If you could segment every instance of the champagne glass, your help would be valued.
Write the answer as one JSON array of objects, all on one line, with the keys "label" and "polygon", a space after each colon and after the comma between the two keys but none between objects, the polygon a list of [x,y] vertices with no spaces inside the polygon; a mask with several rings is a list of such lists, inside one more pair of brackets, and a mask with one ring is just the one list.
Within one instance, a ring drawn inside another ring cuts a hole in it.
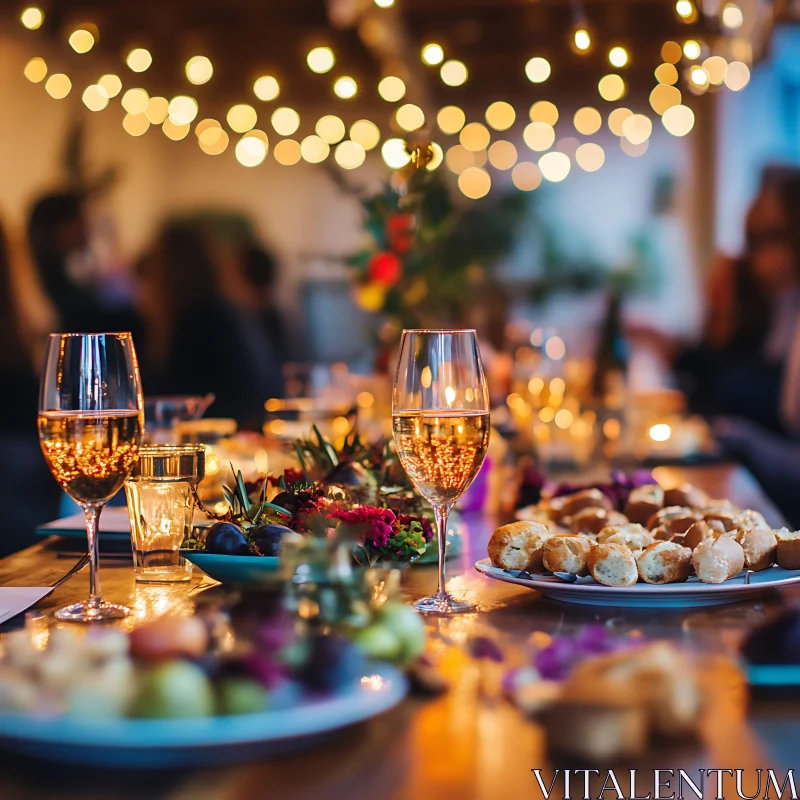
[{"label": "champagne glass", "polygon": [[54,614],[58,620],[88,622],[121,618],[131,613],[127,607],[101,600],[99,578],[98,519],[103,507],[123,485],[136,464],[143,427],[143,399],[137,359],[130,333],[103,333],[99,334],[52,334],[49,338],[41,382],[38,427],[41,447],[52,474],[68,495],[84,509],[90,558],[90,596],[88,600],[60,609]]},{"label": "champagne glass", "polygon": [[473,605],[448,595],[445,582],[445,561],[447,522],[449,511],[475,478],[484,459],[489,441],[490,420],[488,391],[474,330],[426,330],[403,330],[393,394],[392,415],[394,436],[400,460],[414,486],[433,507],[437,530],[439,562],[438,589],[435,595],[419,601],[415,608],[420,612],[443,615],[473,611]]}]

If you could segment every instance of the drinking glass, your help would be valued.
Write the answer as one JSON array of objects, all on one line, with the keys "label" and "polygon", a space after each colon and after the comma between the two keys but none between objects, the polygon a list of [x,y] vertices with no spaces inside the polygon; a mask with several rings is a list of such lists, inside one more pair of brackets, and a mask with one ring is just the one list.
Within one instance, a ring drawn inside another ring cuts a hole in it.
[{"label": "drinking glass", "polygon": [[58,620],[88,622],[122,618],[131,612],[127,607],[102,601],[99,580],[98,520],[102,508],[120,489],[137,461],[143,426],[143,399],[137,359],[130,332],[96,334],[52,334],[49,338],[41,382],[38,427],[41,447],[52,474],[68,495],[84,509],[90,558],[90,597],[85,601],[60,609],[54,614]]},{"label": "drinking glass", "polygon": [[143,445],[139,451],[139,457],[130,477],[125,483],[131,527],[132,548],[135,579],[140,582],[165,582],[188,581],[191,577],[191,566],[180,554],[181,544],[192,531],[197,485],[204,478],[205,448],[202,444],[188,445]]},{"label": "drinking glass", "polygon": [[446,615],[474,610],[472,605],[447,594],[445,579],[445,560],[447,521],[449,511],[475,478],[484,459],[489,441],[490,420],[488,391],[474,330],[425,330],[403,330],[392,402],[393,432],[400,460],[415,487],[433,507],[436,522],[439,560],[438,590],[434,596],[420,600],[416,607],[419,612]]}]

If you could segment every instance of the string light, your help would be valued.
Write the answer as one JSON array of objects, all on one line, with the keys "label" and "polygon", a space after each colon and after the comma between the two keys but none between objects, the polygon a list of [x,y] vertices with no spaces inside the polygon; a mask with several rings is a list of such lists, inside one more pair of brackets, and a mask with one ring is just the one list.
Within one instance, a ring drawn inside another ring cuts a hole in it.
[{"label": "string light", "polygon": [[119,94],[122,88],[122,80],[115,74],[104,74],[98,81],[98,85],[104,89],[109,98],[114,98]]},{"label": "string light", "polygon": [[[205,154],[214,156],[223,154],[229,145],[229,136],[221,127],[217,121],[217,124],[210,126],[203,130],[198,135],[198,144],[200,148]],[[197,127],[195,132],[198,132]]]},{"label": "string light", "polygon": [[328,46],[321,46],[311,49],[307,55],[306,59],[308,67],[314,72],[318,74],[323,74],[329,72],[335,64],[335,57],[333,51]]},{"label": "string light", "polygon": [[[538,165],[543,177],[550,182],[562,182],[568,175],[571,168],[571,162],[569,158],[566,154],[557,151],[553,151],[543,155],[539,160]],[[550,354],[548,349],[548,356]]]},{"label": "string light", "polygon": [[90,31],[83,29],[77,29],[69,36],[69,43],[73,50],[80,54],[85,54],[91,50],[95,43],[95,38]]},{"label": "string light", "polygon": [[679,17],[687,22],[692,20],[695,16],[695,8],[693,2],[690,0],[677,0],[675,7],[676,12]]},{"label": "string light", "polygon": [[543,122],[536,121],[528,124],[523,131],[523,139],[528,147],[534,151],[540,152],[549,149],[555,141],[555,133],[554,128],[550,124]]},{"label": "string light", "polygon": [[452,135],[458,133],[462,128],[467,120],[464,112],[459,106],[450,105],[440,109],[437,115],[437,123],[439,127],[444,133]]},{"label": "string light", "polygon": [[510,169],[516,164],[518,155],[517,150],[513,143],[504,140],[500,140],[493,143],[488,150],[488,159],[490,164],[496,168],[502,170],[506,170]]},{"label": "string light", "polygon": [[280,95],[280,87],[276,78],[270,75],[265,75],[260,77],[254,82],[253,89],[255,96],[260,100],[267,102],[274,100]]},{"label": "string light", "polygon": [[300,117],[297,111],[289,107],[280,107],[274,111],[271,117],[271,122],[272,126],[277,133],[282,136],[290,136],[296,132],[300,125]]},{"label": "string light", "polygon": [[472,152],[483,150],[489,145],[491,138],[490,131],[482,124],[477,122],[473,122],[466,125],[461,131],[459,135],[460,144]]},{"label": "string light", "polygon": [[649,145],[649,139],[642,143],[634,145],[630,141],[623,137],[620,140],[620,145],[621,149],[627,156],[635,158],[643,156],[647,152]]},{"label": "string light", "polygon": [[543,83],[548,79],[551,73],[551,65],[547,59],[538,56],[530,59],[525,66],[525,72],[527,79],[533,83]]},{"label": "string light", "polygon": [[236,104],[229,109],[226,115],[226,120],[229,126],[234,132],[243,134],[253,129],[257,123],[257,112],[250,104]]},{"label": "string light", "polygon": [[392,7],[394,4],[395,0],[374,0],[374,4],[378,7],[384,9]]},{"label": "string light", "polygon": [[701,46],[697,41],[689,39],[683,44],[683,53],[686,58],[690,60],[695,60],[701,55]]},{"label": "string light", "polygon": [[517,189],[524,191],[532,191],[536,189],[541,185],[542,179],[542,174],[539,168],[536,164],[529,162],[520,162],[512,169],[512,181]]},{"label": "string light", "polygon": [[334,93],[339,97],[343,99],[351,99],[356,95],[358,88],[356,81],[351,76],[344,76],[337,79],[334,84]]},{"label": "string light", "polygon": [[163,97],[157,96],[149,98],[145,111],[146,116],[151,123],[160,125],[168,118],[169,112],[169,101]]},{"label": "string light", "polygon": [[623,136],[634,145],[641,144],[649,138],[652,132],[652,123],[648,116],[641,114],[633,114],[624,120],[622,127]]},{"label": "string light", "polygon": [[448,149],[445,158],[446,163],[449,169],[455,174],[459,174],[469,167],[478,166],[475,154],[465,148],[459,144]]},{"label": "string light", "polygon": [[91,85],[84,90],[82,97],[83,104],[90,110],[96,112],[103,110],[109,105],[109,98],[105,89],[99,85]]},{"label": "string light", "polygon": [[149,96],[145,89],[139,88],[133,88],[126,91],[122,97],[121,102],[122,107],[130,114],[135,115],[144,113],[147,107],[149,100]]},{"label": "string light", "polygon": [[357,142],[367,151],[374,149],[380,141],[380,132],[378,127],[370,121],[365,119],[356,121],[350,128],[350,137],[353,141]]},{"label": "string light", "polygon": [[334,153],[334,157],[338,165],[344,169],[350,170],[361,166],[364,162],[366,155],[364,148],[359,144],[351,140],[345,140],[338,144]]},{"label": "string light", "polygon": [[385,163],[392,169],[400,169],[406,166],[410,161],[410,156],[406,150],[404,141],[397,138],[392,138],[385,141],[381,148],[381,155]]},{"label": "string light", "polygon": [[750,80],[750,69],[746,64],[740,61],[733,61],[728,65],[724,81],[726,86],[733,91],[739,91],[747,86]]},{"label": "string light", "polygon": [[169,116],[162,124],[161,129],[165,136],[173,141],[179,141],[185,138],[189,134],[191,127],[190,123],[181,124],[175,123]]},{"label": "string light", "polygon": [[665,129],[671,134],[675,136],[680,137],[687,135],[693,128],[695,119],[693,111],[688,107],[684,105],[676,105],[666,110],[661,119]]},{"label": "string light", "polygon": [[468,70],[462,61],[451,59],[442,64],[440,71],[440,76],[443,82],[448,86],[455,87],[463,85],[466,81],[468,77]]},{"label": "string light", "polygon": [[421,51],[421,58],[424,63],[430,66],[435,66],[441,63],[444,57],[444,52],[442,46],[437,43],[429,43],[424,45]]},{"label": "string light", "polygon": [[662,45],[661,52],[661,56],[664,62],[672,64],[676,64],[682,59],[682,48],[677,42],[671,41],[667,41]]},{"label": "string light", "polygon": [[471,199],[479,199],[487,195],[491,188],[491,178],[488,172],[479,167],[470,167],[461,172],[458,178],[458,187],[465,196]]},{"label": "string light", "polygon": [[427,171],[433,171],[440,166],[444,159],[444,153],[442,147],[436,142],[432,142],[431,146],[433,150],[433,157],[426,167]]},{"label": "string light", "polygon": [[188,80],[195,85],[201,85],[207,83],[213,75],[213,66],[209,58],[205,56],[199,55],[191,58],[186,62],[185,71]]},{"label": "string light", "polygon": [[207,118],[200,121],[195,127],[195,135],[199,138],[204,132],[213,128],[222,128],[218,120],[211,118]]},{"label": "string light", "polygon": [[574,31],[573,40],[575,49],[580,52],[583,53],[587,52],[591,47],[592,42],[590,34],[588,30],[584,28],[580,28]]},{"label": "string light", "polygon": [[303,159],[309,163],[320,163],[328,157],[330,150],[330,146],[314,133],[304,138],[301,142],[301,154]]},{"label": "string light", "polygon": [[709,81],[712,85],[719,85],[723,83],[727,71],[728,65],[726,59],[720,56],[711,56],[704,61],[702,65],[708,75]]},{"label": "string light", "polygon": [[578,147],[575,153],[575,158],[578,165],[586,172],[594,172],[598,170],[603,166],[605,159],[605,153],[603,149],[599,144],[593,143],[584,143]]},{"label": "string light", "polygon": [[657,114],[663,115],[667,109],[682,103],[682,96],[680,90],[674,86],[663,84],[658,84],[652,91],[649,98],[650,105]]},{"label": "string light", "polygon": [[701,66],[696,65],[690,69],[689,76],[691,83],[698,87],[704,88],[708,86],[709,82],[709,76],[705,69]]},{"label": "string light", "polygon": [[629,60],[629,56],[627,51],[624,47],[616,46],[609,50],[608,59],[612,66],[617,68],[621,68],[627,65]]},{"label": "string light", "polygon": [[580,141],[574,137],[564,137],[557,141],[555,149],[559,152],[566,154],[571,158],[573,158],[577,150],[580,145]]},{"label": "string light", "polygon": [[395,119],[398,126],[405,131],[410,132],[420,129],[425,123],[425,116],[423,111],[419,106],[412,104],[406,104],[397,109]]},{"label": "string light", "polygon": [[325,115],[318,120],[315,126],[315,133],[326,142],[331,145],[341,141],[345,137],[346,129],[344,123],[338,116],[332,115]]},{"label": "string light", "polygon": [[496,101],[489,105],[486,111],[485,116],[487,123],[494,129],[498,131],[505,131],[512,127],[516,118],[516,113],[512,105],[504,101]]},{"label": "string light", "polygon": [[609,114],[608,121],[609,128],[617,137],[623,137],[623,126],[625,119],[631,116],[633,112],[629,109],[624,107],[616,108]]},{"label": "string light", "polygon": [[576,112],[573,118],[573,123],[576,130],[583,135],[591,135],[597,132],[600,128],[602,124],[602,118],[600,113],[594,107],[583,107]]},{"label": "string light", "polygon": [[674,85],[678,81],[679,77],[677,69],[672,63],[661,63],[656,69],[654,74],[657,80],[660,84]]},{"label": "string light", "polygon": [[403,98],[406,92],[406,88],[405,84],[401,78],[394,76],[386,76],[378,83],[378,92],[382,99],[388,102],[396,102]]},{"label": "string light", "polygon": [[190,125],[192,121],[196,118],[199,108],[197,102],[191,97],[184,95],[179,95],[171,100],[168,107],[168,113],[170,121],[177,127],[181,127],[185,125]]},{"label": "string light", "polygon": [[151,124],[147,117],[142,113],[135,114],[127,113],[123,120],[123,129],[130,135],[136,137],[140,136],[147,132]]},{"label": "string light", "polygon": [[133,71],[139,73],[146,71],[151,65],[153,60],[152,56],[148,50],[144,48],[135,48],[128,53],[126,60],[127,66]]},{"label": "string light", "polygon": [[33,83],[39,83],[45,79],[48,70],[47,65],[44,59],[40,57],[34,57],[28,61],[23,71],[26,78]]},{"label": "string light", "polygon": [[737,30],[744,24],[744,16],[740,7],[736,3],[728,2],[723,7],[721,16],[723,26],[730,30]]},{"label": "string light", "polygon": [[265,160],[268,150],[268,145],[264,140],[265,136],[263,137],[246,134],[237,143],[235,149],[235,156],[240,165],[250,168],[258,167]]},{"label": "string light", "polygon": [[292,139],[283,139],[275,145],[273,152],[274,157],[277,162],[283,165],[288,166],[294,165],[300,161],[302,157],[301,146],[298,142]]},{"label": "string light", "polygon": [[40,28],[44,21],[44,14],[42,10],[35,6],[31,6],[24,9],[20,15],[20,19],[24,27],[29,30],[36,30]]},{"label": "string light", "polygon": [[614,74],[610,74],[601,78],[598,84],[598,89],[599,93],[604,100],[611,102],[621,99],[625,93],[625,84],[623,80],[619,75]]},{"label": "string light", "polygon": [[543,122],[554,127],[559,118],[559,113],[558,109],[552,102],[546,101],[538,101],[533,104],[529,110],[529,116],[532,122]]}]

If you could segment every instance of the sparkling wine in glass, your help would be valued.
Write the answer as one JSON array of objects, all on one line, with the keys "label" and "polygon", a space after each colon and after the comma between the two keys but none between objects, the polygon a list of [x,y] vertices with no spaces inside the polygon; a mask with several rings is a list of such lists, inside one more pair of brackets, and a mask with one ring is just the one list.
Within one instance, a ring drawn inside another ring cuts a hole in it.
[{"label": "sparkling wine in glass", "polygon": [[394,436],[400,460],[414,486],[432,505],[436,521],[439,559],[438,589],[435,595],[419,601],[416,607],[420,612],[443,615],[472,611],[474,606],[447,594],[445,578],[445,562],[447,519],[450,510],[475,478],[482,464],[488,447],[490,426],[488,393],[475,332],[471,330],[403,330],[398,366],[394,385],[392,415]]},{"label": "sparkling wine in glass", "polygon": [[103,601],[100,595],[98,528],[99,515],[103,507],[120,489],[136,464],[143,427],[143,400],[137,360],[131,335],[127,333],[99,334],[52,334],[49,338],[41,384],[38,426],[41,447],[52,474],[68,495],[84,509],[90,558],[90,596],[87,600],[59,610],[55,615],[59,620],[87,622],[121,618],[130,613],[126,607]]}]

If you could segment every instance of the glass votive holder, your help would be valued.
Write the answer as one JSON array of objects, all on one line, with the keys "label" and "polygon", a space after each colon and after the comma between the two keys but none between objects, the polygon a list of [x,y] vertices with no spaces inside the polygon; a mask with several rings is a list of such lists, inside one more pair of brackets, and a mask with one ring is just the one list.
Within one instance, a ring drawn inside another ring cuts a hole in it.
[{"label": "glass votive holder", "polygon": [[165,582],[188,581],[191,576],[191,564],[180,556],[181,545],[192,529],[197,484],[205,475],[205,449],[203,445],[191,444],[187,445],[147,445],[140,448],[138,461],[131,476],[125,484],[130,520],[135,580],[142,582]]}]

